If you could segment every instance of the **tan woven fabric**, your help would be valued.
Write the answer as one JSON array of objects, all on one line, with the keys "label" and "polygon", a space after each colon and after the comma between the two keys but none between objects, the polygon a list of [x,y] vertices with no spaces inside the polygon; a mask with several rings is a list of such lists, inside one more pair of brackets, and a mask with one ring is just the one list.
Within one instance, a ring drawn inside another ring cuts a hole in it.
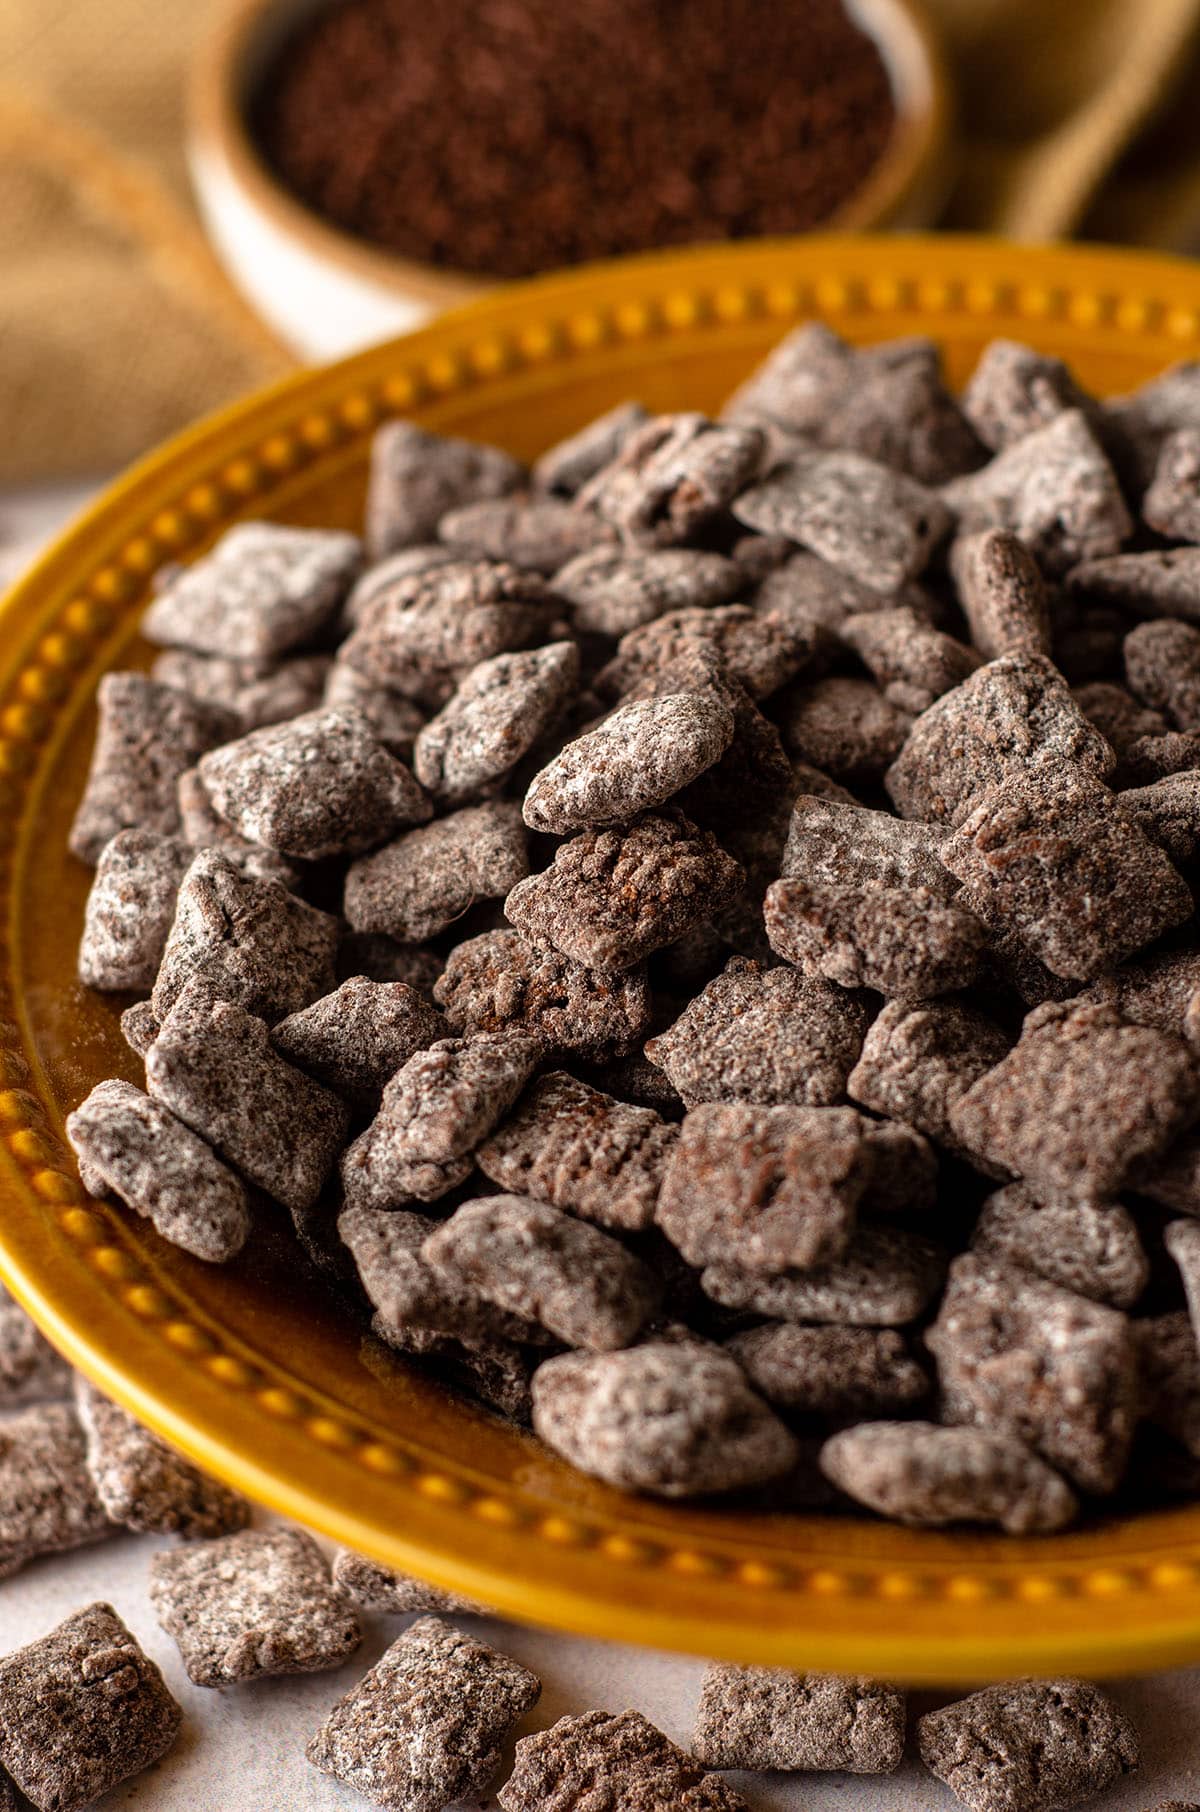
[{"label": "tan woven fabric", "polygon": [[[288,356],[233,293],[208,252],[190,207],[182,149],[183,83],[190,51],[219,0],[0,0],[0,420],[0,484],[114,468],[209,407],[287,368]],[[945,223],[1035,240],[1078,234],[1200,251],[1200,0],[925,0],[944,35],[959,96],[957,172]]]}]

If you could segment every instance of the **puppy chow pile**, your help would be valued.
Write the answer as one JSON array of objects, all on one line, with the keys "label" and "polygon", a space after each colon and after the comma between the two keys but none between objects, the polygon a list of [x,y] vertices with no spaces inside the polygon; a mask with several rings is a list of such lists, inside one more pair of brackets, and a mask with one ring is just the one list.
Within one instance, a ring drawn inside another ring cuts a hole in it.
[{"label": "puppy chow pile", "polygon": [[144,623],[155,664],[101,681],[95,755],[70,846],[95,872],[80,948],[81,979],[116,998],[145,1082],[102,1081],[68,1122],[86,1188],[121,1200],[202,1261],[232,1261],[276,1203],[364,1330],[523,1425],[576,1467],[628,1492],[861,1509],[917,1525],[977,1523],[1027,1535],[1200,1487],[1200,959],[1193,887],[1200,874],[1200,366],[1178,366],[1126,398],[1091,398],[1057,359],[995,341],[956,400],[925,339],[855,350],[816,324],[789,336],[713,419],[619,407],[525,469],[507,454],[392,422],[374,441],[363,541],[342,532],[242,523],[190,568],[163,573]]}]

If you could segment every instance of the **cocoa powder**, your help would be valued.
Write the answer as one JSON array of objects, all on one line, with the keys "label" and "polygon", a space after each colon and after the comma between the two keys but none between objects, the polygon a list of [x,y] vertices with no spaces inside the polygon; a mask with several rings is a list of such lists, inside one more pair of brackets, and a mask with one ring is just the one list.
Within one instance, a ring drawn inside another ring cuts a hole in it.
[{"label": "cocoa powder", "polygon": [[344,0],[317,13],[286,46],[260,88],[252,120],[264,155],[279,177],[317,212],[351,233],[408,257],[469,271],[515,278],[551,266],[665,245],[806,230],[826,220],[865,180],[886,146],[896,118],[890,82],[877,46],[848,17],[841,0],[778,6],[767,0],[591,0],[567,7],[554,0],[445,0],[438,6],[412,6],[408,0]]}]

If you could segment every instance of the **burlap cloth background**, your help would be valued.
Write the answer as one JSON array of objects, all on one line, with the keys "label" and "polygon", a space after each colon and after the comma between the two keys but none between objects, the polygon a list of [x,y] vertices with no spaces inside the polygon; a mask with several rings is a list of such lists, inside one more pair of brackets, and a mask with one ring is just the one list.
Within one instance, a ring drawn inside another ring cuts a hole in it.
[{"label": "burlap cloth background", "polygon": [[[239,301],[219,273],[191,212],[182,152],[183,78],[190,50],[210,13],[205,0],[0,0],[0,484],[112,469],[208,407],[286,368],[289,358]],[[1079,235],[1200,251],[1200,0],[927,0],[943,26],[961,102],[960,166],[945,224],[995,230],[1026,240]]]}]

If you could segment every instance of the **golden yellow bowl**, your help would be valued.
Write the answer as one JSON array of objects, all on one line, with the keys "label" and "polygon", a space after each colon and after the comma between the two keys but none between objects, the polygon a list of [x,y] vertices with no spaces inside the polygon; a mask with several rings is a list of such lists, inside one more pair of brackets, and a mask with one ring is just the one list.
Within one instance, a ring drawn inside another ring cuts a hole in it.
[{"label": "golden yellow bowl", "polygon": [[329,1292],[300,1265],[283,1214],[235,1264],[209,1268],[160,1241],[142,1219],[85,1197],[61,1137],[64,1114],[104,1075],[136,1076],[111,1003],[76,984],[73,965],[89,875],[67,855],[65,837],[89,757],[94,686],[105,668],[147,661],[137,624],[156,567],[195,556],[235,519],[252,514],[312,525],[357,525],[372,430],[393,413],[531,455],[626,395],[659,409],[712,408],[785,330],[816,313],[854,341],[928,331],[944,345],[951,378],[961,381],[988,337],[1009,334],[1069,359],[1087,386],[1113,393],[1200,349],[1200,266],[1097,250],[1020,250],[982,240],[825,238],[626,261],[513,287],[410,336],[329,369],[305,373],[206,422],[139,465],[58,542],[0,612],[0,1275],[61,1349],[98,1384],[204,1465],[262,1501],[382,1560],[474,1595],[521,1619],[607,1637],[739,1659],[932,1681],[1068,1670],[1100,1675],[1200,1658],[1200,1505],[1110,1520],[1041,1541],[907,1531],[878,1522],[665,1505],[624,1496],[573,1472],[527,1437],[406,1369],[366,1353]]}]

